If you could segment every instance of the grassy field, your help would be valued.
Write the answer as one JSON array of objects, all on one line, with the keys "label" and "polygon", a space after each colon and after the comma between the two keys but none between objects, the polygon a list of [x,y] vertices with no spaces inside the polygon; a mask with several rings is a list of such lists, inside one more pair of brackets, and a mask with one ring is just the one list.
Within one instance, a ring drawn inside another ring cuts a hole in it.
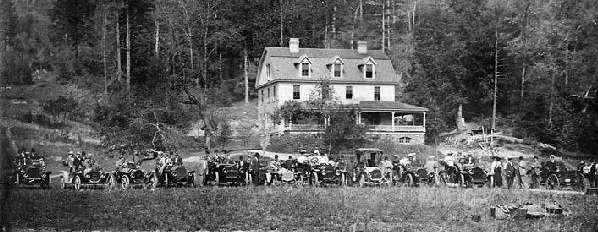
[{"label": "grassy field", "polygon": [[[9,210],[13,227],[52,230],[195,230],[228,231],[232,230],[329,231],[386,231],[580,231],[580,226],[598,222],[598,197],[582,195],[553,195],[522,190],[486,189],[408,188],[293,188],[284,186],[276,188],[261,187],[176,189],[138,190],[50,190],[20,189],[12,191]],[[501,204],[543,203],[545,199],[557,200],[571,215],[531,220],[495,220],[488,215],[490,206]],[[480,215],[481,219],[478,223],[471,219],[475,215]]]}]

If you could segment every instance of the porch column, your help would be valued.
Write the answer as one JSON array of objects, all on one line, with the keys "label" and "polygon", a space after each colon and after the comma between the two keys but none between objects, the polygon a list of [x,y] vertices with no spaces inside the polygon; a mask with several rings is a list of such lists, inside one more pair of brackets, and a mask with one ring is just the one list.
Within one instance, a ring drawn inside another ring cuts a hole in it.
[{"label": "porch column", "polygon": [[393,112],[395,111],[391,112],[391,130],[394,131],[395,131],[395,112]]},{"label": "porch column", "polygon": [[423,125],[425,128],[426,122],[426,112],[423,112]]}]

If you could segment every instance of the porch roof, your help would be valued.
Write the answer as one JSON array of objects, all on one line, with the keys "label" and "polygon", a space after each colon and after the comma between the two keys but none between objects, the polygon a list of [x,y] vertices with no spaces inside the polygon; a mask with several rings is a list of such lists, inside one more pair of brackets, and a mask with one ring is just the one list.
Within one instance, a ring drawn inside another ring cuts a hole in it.
[{"label": "porch roof", "polygon": [[360,101],[358,104],[354,105],[357,108],[364,110],[380,111],[391,112],[427,112],[428,108],[415,106],[400,102],[390,101]]}]

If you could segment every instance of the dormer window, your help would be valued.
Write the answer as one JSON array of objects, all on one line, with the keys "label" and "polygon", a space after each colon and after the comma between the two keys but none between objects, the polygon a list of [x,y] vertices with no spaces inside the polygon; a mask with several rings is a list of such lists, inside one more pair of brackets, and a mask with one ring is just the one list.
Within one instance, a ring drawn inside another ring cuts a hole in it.
[{"label": "dormer window", "polygon": [[309,77],[310,65],[309,63],[301,63],[301,76],[304,77]]},{"label": "dormer window", "polygon": [[365,64],[365,72],[364,74],[366,79],[369,79],[374,78],[374,65],[372,64]]},{"label": "dormer window", "polygon": [[376,64],[374,60],[370,57],[364,59],[362,70],[363,72],[363,77],[366,79],[374,79],[376,71],[375,73]]},{"label": "dormer window", "polygon": [[311,61],[306,55],[302,55],[304,56],[301,56],[298,63],[299,75],[301,77],[310,77],[311,71]]},{"label": "dormer window", "polygon": [[329,68],[331,73],[330,76],[336,78],[341,78],[343,74],[343,67],[344,63],[339,56],[336,56],[327,64]]},{"label": "dormer window", "polygon": [[333,64],[333,71],[332,69],[333,74],[332,76],[336,78],[340,78],[342,74],[342,64],[338,63],[340,64]]}]

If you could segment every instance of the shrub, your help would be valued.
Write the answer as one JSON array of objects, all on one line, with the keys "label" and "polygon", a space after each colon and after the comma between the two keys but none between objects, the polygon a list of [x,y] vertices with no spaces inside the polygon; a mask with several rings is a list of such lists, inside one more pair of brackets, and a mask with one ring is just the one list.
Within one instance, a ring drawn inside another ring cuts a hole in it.
[{"label": "shrub", "polygon": [[319,135],[304,134],[298,135],[288,134],[284,134],[276,137],[276,135],[271,137],[270,144],[267,148],[268,151],[276,152],[289,153],[295,153],[302,149],[308,150],[312,150],[316,147],[322,148],[326,147]]}]

